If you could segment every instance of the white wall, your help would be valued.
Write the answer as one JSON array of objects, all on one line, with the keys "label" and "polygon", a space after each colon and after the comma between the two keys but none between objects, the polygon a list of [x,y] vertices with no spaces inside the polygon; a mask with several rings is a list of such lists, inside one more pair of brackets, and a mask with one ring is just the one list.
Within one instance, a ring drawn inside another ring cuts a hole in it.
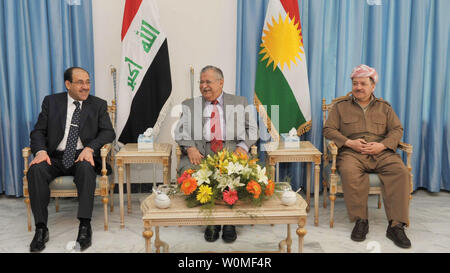
[{"label": "white wall", "polygon": [[[237,1],[229,0],[157,0],[160,12],[161,25],[166,33],[168,41],[172,82],[172,93],[177,104],[191,95],[190,84],[190,67],[194,67],[194,96],[200,96],[198,88],[199,71],[205,66],[211,64],[219,67],[223,70],[225,79],[224,90],[230,93],[234,93],[235,84],[236,50],[236,31]],[[124,5],[125,0],[92,0],[95,56],[95,87],[96,95],[110,102],[114,97],[113,80],[111,74],[111,67],[115,67],[118,71],[121,57],[121,43],[120,39]],[[131,171],[131,183],[148,182],[153,182],[153,168],[145,165],[133,165]],[[170,117],[165,120],[157,141],[174,143],[170,131],[175,119]],[[175,152],[173,149],[172,168],[172,178],[175,178],[176,168]],[[162,181],[162,167],[157,166],[156,181]]]}]

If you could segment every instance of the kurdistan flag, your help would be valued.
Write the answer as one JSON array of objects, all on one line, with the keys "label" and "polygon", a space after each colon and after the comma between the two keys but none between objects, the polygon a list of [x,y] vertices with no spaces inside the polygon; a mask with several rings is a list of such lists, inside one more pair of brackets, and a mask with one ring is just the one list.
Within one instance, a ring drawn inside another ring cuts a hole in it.
[{"label": "kurdistan flag", "polygon": [[148,127],[153,127],[154,136],[158,135],[160,126],[170,106],[170,96],[172,87],[167,40],[166,36],[161,27],[159,20],[159,13],[155,0],[126,0],[122,28],[122,54],[119,83],[119,89],[117,95],[117,126],[116,130],[118,141],[124,144],[137,142],[138,135],[143,133]]},{"label": "kurdistan flag", "polygon": [[[311,115],[310,98],[306,62],[306,57],[304,51],[298,5],[297,0],[270,0],[267,10],[262,35],[256,76],[254,101],[273,139],[278,141],[280,133],[287,133],[293,128],[297,129],[297,134],[302,135],[311,129]],[[278,111],[272,106],[279,106]]]}]

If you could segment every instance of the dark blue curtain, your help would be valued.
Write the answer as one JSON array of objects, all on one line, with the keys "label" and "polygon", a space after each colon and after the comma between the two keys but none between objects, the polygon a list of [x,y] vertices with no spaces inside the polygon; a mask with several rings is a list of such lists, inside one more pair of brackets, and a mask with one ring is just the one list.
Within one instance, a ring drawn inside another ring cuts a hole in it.
[{"label": "dark blue curtain", "polygon": [[43,99],[46,95],[65,91],[63,76],[64,70],[72,66],[81,66],[90,72],[92,82],[94,78],[94,59],[91,0],[1,0],[0,5],[0,160],[0,194],[23,196],[22,184],[23,168],[22,148],[29,146],[29,135],[37,119]]},{"label": "dark blue curtain", "polygon": [[[349,78],[352,68],[359,64],[364,63],[377,69],[380,79],[374,94],[390,102],[404,125],[404,134],[403,141],[413,145],[412,165],[414,178],[414,189],[424,188],[432,192],[450,189],[450,143],[449,128],[450,114],[449,110],[450,100],[450,15],[450,0],[397,0],[393,1],[381,0],[298,0],[308,69],[312,108],[313,128],[304,138],[322,150],[322,122],[321,99],[325,98],[328,103],[335,97],[344,95],[351,90],[351,82]],[[254,86],[259,44],[268,0],[238,0],[237,47],[237,93],[247,97],[249,101],[253,101]],[[286,164],[280,168],[280,179],[286,175],[291,176],[295,189],[304,184],[304,167],[295,164]]]}]

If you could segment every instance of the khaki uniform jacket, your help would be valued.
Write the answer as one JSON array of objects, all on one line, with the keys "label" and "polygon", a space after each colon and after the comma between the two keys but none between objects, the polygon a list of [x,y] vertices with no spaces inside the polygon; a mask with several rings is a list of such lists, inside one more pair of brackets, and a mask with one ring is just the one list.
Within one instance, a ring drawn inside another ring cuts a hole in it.
[{"label": "khaki uniform jacket", "polygon": [[380,98],[373,96],[373,100],[369,104],[365,113],[359,104],[354,100],[353,96],[349,96],[349,98],[336,103],[329,113],[323,132],[326,138],[334,141],[339,148],[343,147],[345,142],[349,139],[356,139],[361,138],[369,142],[382,142],[386,147],[395,152],[403,134],[403,128],[399,119],[389,103]]}]

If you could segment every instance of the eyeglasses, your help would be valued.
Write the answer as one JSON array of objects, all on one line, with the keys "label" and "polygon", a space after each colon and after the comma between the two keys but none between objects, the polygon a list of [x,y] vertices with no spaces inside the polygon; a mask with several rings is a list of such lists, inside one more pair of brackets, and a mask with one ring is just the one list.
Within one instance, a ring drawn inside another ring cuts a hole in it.
[{"label": "eyeglasses", "polygon": [[204,81],[199,81],[197,82],[201,85],[206,84],[206,85],[210,85],[214,82],[218,81],[219,80],[209,81],[211,80],[208,80]]},{"label": "eyeglasses", "polygon": [[90,84],[90,81],[83,82],[82,80],[78,80],[80,81],[72,82],[72,83],[79,86],[85,85],[90,86],[91,82]]}]

